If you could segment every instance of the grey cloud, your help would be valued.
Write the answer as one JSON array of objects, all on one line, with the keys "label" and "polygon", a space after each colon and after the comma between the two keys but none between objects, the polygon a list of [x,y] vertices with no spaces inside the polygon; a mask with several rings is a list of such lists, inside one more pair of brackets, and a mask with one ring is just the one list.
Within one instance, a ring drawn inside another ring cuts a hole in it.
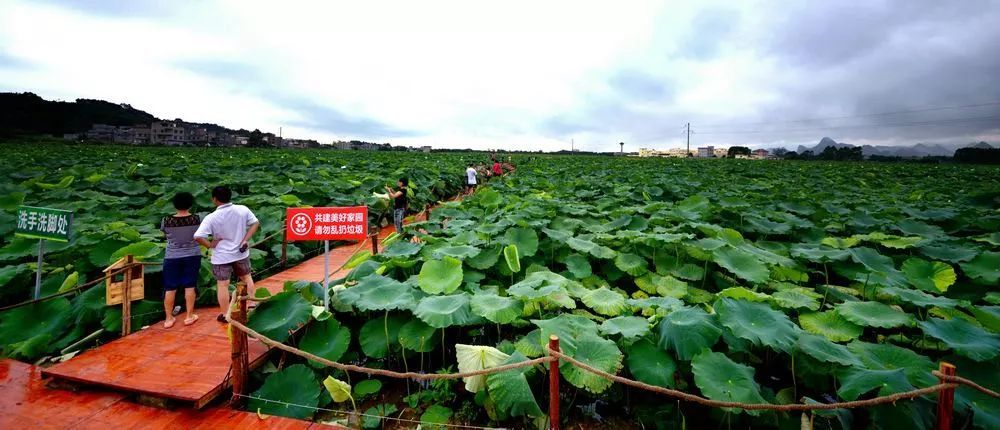
[{"label": "grey cloud", "polygon": [[613,91],[619,94],[624,98],[645,101],[651,101],[668,102],[674,97],[675,89],[672,82],[666,79],[658,78],[644,72],[636,70],[623,70],[615,73],[609,80],[609,84]]},{"label": "grey cloud", "polygon": [[123,1],[109,0],[42,0],[38,2],[51,4],[59,7],[76,10],[88,14],[130,18],[135,17],[153,17],[160,16],[170,11],[178,4],[186,3],[191,7],[198,7],[198,2],[181,2],[150,0],[127,0]]},{"label": "grey cloud", "polygon": [[23,68],[30,67],[30,63],[22,59],[15,57],[10,54],[0,50],[0,69],[18,69]]},{"label": "grey cloud", "polygon": [[715,57],[718,53],[722,44],[726,42],[727,38],[740,21],[740,12],[736,10],[719,8],[708,8],[697,13],[691,22],[691,29],[684,40],[678,47],[679,53],[685,57],[697,59],[709,59]]},{"label": "grey cloud", "polygon": [[215,79],[228,85],[230,91],[248,94],[297,114],[302,118],[288,123],[289,125],[320,130],[336,134],[364,138],[408,137],[417,135],[415,131],[396,128],[373,119],[351,115],[305,96],[283,91],[275,86],[276,79],[272,79],[261,69],[249,63],[230,60],[191,60],[177,63],[178,67],[204,77]]}]

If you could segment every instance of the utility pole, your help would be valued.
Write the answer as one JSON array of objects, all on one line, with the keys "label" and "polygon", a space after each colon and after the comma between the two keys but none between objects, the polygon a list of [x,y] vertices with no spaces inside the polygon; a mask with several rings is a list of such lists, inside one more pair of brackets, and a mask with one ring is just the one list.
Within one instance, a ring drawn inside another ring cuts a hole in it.
[{"label": "utility pole", "polygon": [[687,145],[687,153],[689,157],[691,155],[690,146],[690,123],[686,123],[686,127]]},{"label": "utility pole", "polygon": [[571,138],[571,152],[575,152],[575,140]]},{"label": "utility pole", "polygon": [[624,142],[619,142],[620,148],[620,152],[623,156],[623,150]]}]

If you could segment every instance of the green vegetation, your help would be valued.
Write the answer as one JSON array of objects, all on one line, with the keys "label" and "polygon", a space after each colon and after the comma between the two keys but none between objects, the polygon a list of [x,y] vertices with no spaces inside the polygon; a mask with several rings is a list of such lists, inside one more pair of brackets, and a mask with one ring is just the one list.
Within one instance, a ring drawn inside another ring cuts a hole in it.
[{"label": "green vegetation", "polygon": [[[985,166],[576,157],[517,158],[517,173],[480,190],[470,198],[434,209],[432,219],[407,227],[417,241],[394,239],[373,256],[358,255],[348,275],[331,283],[333,309],[324,313],[319,284],[291,283],[251,313],[249,324],[280,340],[331,360],[373,367],[434,373],[474,370],[541,357],[549,335],[559,335],[563,352],[604,371],[721,400],[780,403],[861,399],[931,385],[937,360],[956,362],[960,374],[995,389],[1000,383],[1000,171]],[[264,235],[278,230],[283,206],[307,204],[355,204],[404,171],[418,186],[417,205],[457,191],[462,156],[313,151],[195,150],[44,146],[8,152],[2,216],[20,201],[76,209],[80,215],[76,242],[55,251],[46,268],[52,292],[68,272],[90,275],[125,246],[153,259],[160,247],[154,223],[168,210],[167,195],[176,188],[196,190],[205,211],[205,187],[221,182],[233,184],[265,223]],[[271,401],[252,404],[263,413],[329,420],[309,407],[348,409],[428,421],[532,427],[545,422],[547,367],[522,368],[466,380],[423,384],[349,374],[288,357],[281,370],[261,373],[252,395],[308,407],[285,407]],[[561,363],[563,419],[640,421],[645,428],[798,427],[800,416],[773,412],[707,409],[614,384],[566,363]],[[32,357],[47,353],[49,341],[65,339],[75,320],[92,326],[113,311],[103,309],[103,291],[83,294],[0,315],[0,334],[9,356]],[[930,398],[861,410],[816,413],[817,428],[931,428],[935,404]],[[32,245],[4,233],[2,292],[9,302],[24,298],[30,282]],[[958,417],[983,430],[1000,427],[1000,401],[961,387],[955,396]],[[255,254],[260,268],[274,259],[273,252]],[[382,420],[366,415],[360,424],[375,429]]]}]

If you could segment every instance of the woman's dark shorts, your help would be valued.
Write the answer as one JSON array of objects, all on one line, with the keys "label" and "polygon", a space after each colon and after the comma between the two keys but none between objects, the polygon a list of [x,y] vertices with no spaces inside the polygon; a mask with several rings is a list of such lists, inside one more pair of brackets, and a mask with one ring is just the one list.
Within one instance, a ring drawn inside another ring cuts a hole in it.
[{"label": "woman's dark shorts", "polygon": [[200,255],[187,257],[168,259],[165,258],[162,271],[165,291],[175,291],[182,288],[194,288],[197,286],[202,257]]},{"label": "woman's dark shorts", "polygon": [[249,257],[244,259],[224,264],[212,264],[212,271],[214,276],[217,281],[230,281],[234,273],[239,278],[251,274]]}]

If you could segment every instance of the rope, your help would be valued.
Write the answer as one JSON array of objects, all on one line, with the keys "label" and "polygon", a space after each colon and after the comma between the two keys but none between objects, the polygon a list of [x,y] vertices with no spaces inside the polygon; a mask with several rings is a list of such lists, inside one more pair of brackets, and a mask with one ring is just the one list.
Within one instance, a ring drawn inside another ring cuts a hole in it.
[{"label": "rope", "polygon": [[968,379],[957,376],[943,374],[936,370],[931,372],[932,374],[942,380],[950,382],[969,386],[969,387],[995,398],[1000,398],[1000,394],[982,386]]},{"label": "rope", "polygon": [[438,423],[385,416],[349,411],[332,409],[298,404],[246,395],[236,394],[236,396],[251,399],[280,404],[286,406],[291,406],[320,411],[330,412],[347,415],[357,415],[359,416],[393,420],[403,422],[436,426],[442,426],[460,428],[486,430],[506,430],[505,428],[485,427],[471,425],[459,424]]},{"label": "rope", "polygon": [[602,371],[562,353],[546,348],[550,355],[603,378],[637,388],[658,393],[711,407],[724,408],[737,408],[747,410],[803,411],[841,409],[849,409],[879,405],[924,396],[948,389],[954,389],[960,385],[956,383],[941,383],[928,387],[890,395],[864,400],[824,404],[795,404],[779,405],[767,403],[750,403],[719,401],[680,391],[652,385],[618,376]]}]

